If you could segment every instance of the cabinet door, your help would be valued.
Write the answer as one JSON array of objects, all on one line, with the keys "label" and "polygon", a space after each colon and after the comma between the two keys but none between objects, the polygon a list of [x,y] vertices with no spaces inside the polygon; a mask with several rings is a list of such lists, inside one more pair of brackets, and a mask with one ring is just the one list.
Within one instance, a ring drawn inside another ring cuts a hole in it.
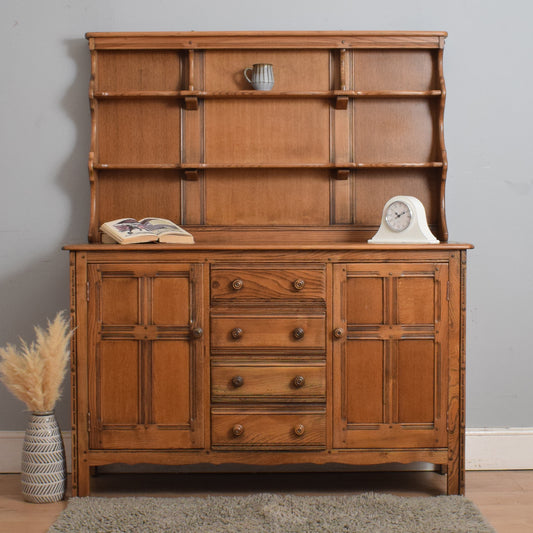
[{"label": "cabinet door", "polygon": [[334,448],[361,448],[380,447],[397,448],[446,446],[447,334],[448,319],[446,290],[448,277],[447,264],[425,264],[390,263],[386,264],[348,264],[335,266],[334,315],[334,350]]},{"label": "cabinet door", "polygon": [[204,372],[204,346],[201,329],[202,317],[202,265],[172,264],[98,264],[89,266],[89,380],[90,442],[92,449],[167,449],[204,447],[202,402],[203,398],[202,379]]}]

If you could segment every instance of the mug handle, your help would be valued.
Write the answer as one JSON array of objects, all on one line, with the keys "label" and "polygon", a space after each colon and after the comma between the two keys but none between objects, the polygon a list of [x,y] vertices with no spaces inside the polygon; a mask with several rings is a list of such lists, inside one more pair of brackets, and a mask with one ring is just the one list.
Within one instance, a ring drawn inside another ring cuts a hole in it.
[{"label": "mug handle", "polygon": [[244,76],[249,83],[252,84],[252,83],[251,79],[247,76],[247,71],[249,70],[253,70],[253,67],[246,67],[243,72]]}]

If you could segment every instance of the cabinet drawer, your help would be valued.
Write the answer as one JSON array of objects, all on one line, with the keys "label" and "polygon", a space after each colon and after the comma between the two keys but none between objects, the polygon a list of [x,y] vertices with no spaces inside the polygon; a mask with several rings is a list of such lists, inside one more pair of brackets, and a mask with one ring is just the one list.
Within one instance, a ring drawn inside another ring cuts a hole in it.
[{"label": "cabinet drawer", "polygon": [[326,374],[325,363],[321,362],[303,364],[266,364],[250,362],[236,363],[223,361],[221,362],[213,361],[211,365],[211,388],[212,402],[237,400],[262,401],[325,401],[326,381]]},{"label": "cabinet drawer", "polygon": [[318,267],[274,268],[263,267],[237,268],[221,268],[213,267],[211,274],[211,302],[242,301],[267,300],[325,301],[325,268],[320,264]]},{"label": "cabinet drawer", "polygon": [[291,448],[301,446],[309,446],[324,447],[326,442],[326,417],[324,411],[303,411],[287,413],[239,411],[234,412],[212,413],[212,446]]},{"label": "cabinet drawer", "polygon": [[254,349],[271,350],[288,349],[292,350],[325,351],[325,319],[324,315],[314,316],[281,316],[272,317],[261,315],[248,315],[213,316],[211,323],[211,345],[213,349],[231,350]]}]

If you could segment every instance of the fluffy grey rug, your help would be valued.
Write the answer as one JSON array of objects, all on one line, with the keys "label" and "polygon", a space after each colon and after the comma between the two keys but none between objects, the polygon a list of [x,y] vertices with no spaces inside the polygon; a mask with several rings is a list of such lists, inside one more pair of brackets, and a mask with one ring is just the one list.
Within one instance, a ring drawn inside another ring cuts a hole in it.
[{"label": "fluffy grey rug", "polygon": [[223,496],[160,498],[145,497],[111,498],[88,497],[71,499],[65,509],[48,533],[105,533],[109,532],[162,533],[221,533],[225,532],[238,533],[349,533],[496,533],[485,522],[476,507],[468,499],[458,496],[416,497],[400,497],[384,494],[369,493],[358,495],[304,496],[273,494],[258,494],[247,496]]}]

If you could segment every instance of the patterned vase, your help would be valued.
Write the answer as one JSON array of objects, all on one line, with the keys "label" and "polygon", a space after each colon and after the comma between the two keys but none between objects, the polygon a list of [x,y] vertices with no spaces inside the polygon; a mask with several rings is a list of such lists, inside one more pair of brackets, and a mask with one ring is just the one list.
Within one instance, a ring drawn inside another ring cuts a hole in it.
[{"label": "patterned vase", "polygon": [[33,412],[31,416],[25,433],[22,457],[22,492],[24,500],[33,503],[48,503],[60,501],[64,498],[66,487],[66,463],[64,446],[60,430],[53,412]]}]

